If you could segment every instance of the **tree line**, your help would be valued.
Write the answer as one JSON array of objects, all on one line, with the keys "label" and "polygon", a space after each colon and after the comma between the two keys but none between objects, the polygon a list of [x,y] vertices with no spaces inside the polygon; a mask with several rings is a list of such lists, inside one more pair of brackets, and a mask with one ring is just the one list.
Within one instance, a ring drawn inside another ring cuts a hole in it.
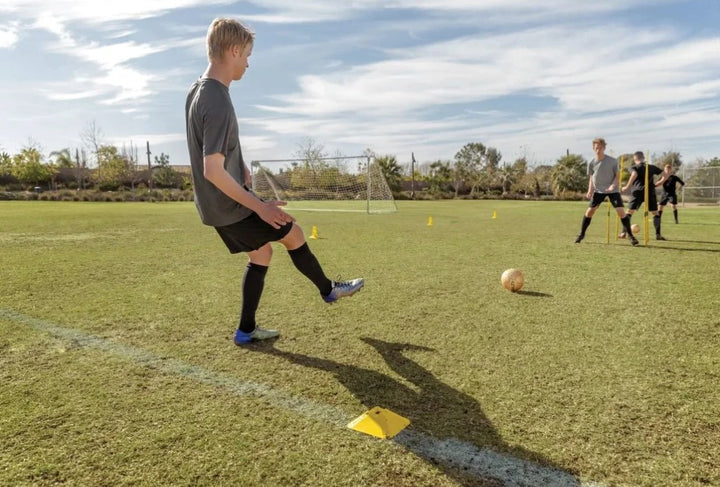
[{"label": "tree line", "polygon": [[16,154],[10,154],[0,149],[0,187],[12,191],[26,190],[38,187],[47,190],[70,189],[93,189],[103,191],[114,191],[139,188],[169,188],[186,189],[191,187],[190,175],[176,171],[171,164],[168,155],[163,153],[154,157],[154,164],[139,163],[138,150],[134,145],[118,147],[103,141],[102,130],[92,121],[80,134],[83,147],[74,149],[66,148],[51,152],[46,156],[39,144],[31,140]]},{"label": "tree line", "polygon": [[[427,163],[400,165],[395,155],[376,156],[376,160],[380,165],[390,188],[396,193],[408,192],[409,183],[414,182],[421,191],[437,197],[465,197],[472,198],[488,196],[535,198],[550,197],[561,199],[579,199],[586,193],[588,184],[587,167],[589,162],[582,155],[567,153],[550,164],[531,165],[526,157],[520,157],[511,162],[503,162],[501,153],[495,148],[486,146],[478,141],[464,145],[451,160],[438,160]],[[719,186],[720,182],[712,168],[720,168],[720,157],[695,161],[690,182],[692,186]],[[677,171],[683,164],[681,154],[673,151],[652,155],[652,164],[662,168],[668,163]],[[623,183],[629,178],[629,169],[633,162],[632,154],[623,154],[618,157],[623,166],[621,177]]]},{"label": "tree line", "polygon": [[90,168],[84,151],[76,150],[75,155],[67,148],[49,153],[49,158],[45,158],[39,148],[31,146],[22,148],[17,154],[11,155],[4,151],[0,152],[0,185],[9,190],[26,190],[37,187],[48,190],[67,189],[96,189],[102,191],[114,191],[139,187],[173,188],[184,189],[191,187],[190,175],[176,171],[170,164],[169,156],[163,153],[154,157],[154,163],[151,170],[136,161],[130,154],[112,145],[99,145],[96,154],[94,167]]},{"label": "tree line", "polygon": [[[368,148],[363,155],[372,156],[380,167],[387,182],[396,197],[427,196],[433,198],[477,198],[489,196],[535,198],[577,199],[583,196],[587,188],[587,161],[582,155],[567,153],[550,164],[530,164],[526,157],[520,157],[511,162],[505,162],[499,150],[479,142],[466,143],[451,159],[400,165],[396,155],[378,155]],[[38,145],[31,142],[14,155],[0,150],[0,186],[7,190],[27,190],[38,186],[47,189],[94,189],[102,191],[113,191],[149,187],[187,189],[192,187],[190,174],[176,171],[170,163],[169,156],[163,153],[155,157],[151,168],[139,163],[136,146],[119,148],[102,142],[102,134],[93,121],[81,135],[85,147],[72,152],[67,148],[51,152],[46,158]],[[316,177],[325,172],[340,171],[340,167],[327,164],[321,160],[328,155],[321,144],[310,138],[299,144],[299,150],[294,154],[301,163],[294,164],[290,171],[298,174],[298,179],[304,181],[313,180],[303,173],[310,171]],[[716,173],[701,169],[720,167],[720,158],[716,157],[709,160],[699,160],[694,163],[693,186],[720,186]],[[669,151],[652,157],[653,163],[661,168],[668,163],[677,170],[684,164],[679,152]],[[627,179],[633,154],[623,154],[618,157],[624,165],[623,182]],[[342,158],[342,154],[335,153],[334,157]]]}]

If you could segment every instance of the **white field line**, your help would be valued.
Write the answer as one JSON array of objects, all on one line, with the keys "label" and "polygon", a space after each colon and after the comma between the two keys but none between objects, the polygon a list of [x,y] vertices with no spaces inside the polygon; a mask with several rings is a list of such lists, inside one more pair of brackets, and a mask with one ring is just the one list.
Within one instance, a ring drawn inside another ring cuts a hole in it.
[{"label": "white field line", "polygon": [[[120,344],[109,340],[9,310],[0,309],[0,318],[49,334],[56,338],[69,341],[78,346],[98,349],[141,366],[182,377],[203,384],[217,387],[237,396],[249,396],[265,400],[272,406],[343,429],[352,419],[341,409],[294,396],[264,384],[243,380],[170,358],[158,356],[139,348]],[[410,427],[391,440],[425,459],[437,461],[455,468],[467,475],[481,479],[495,479],[510,487],[603,487],[600,483],[582,481],[569,473],[503,454],[455,439],[438,439],[430,435],[414,430]]]}]

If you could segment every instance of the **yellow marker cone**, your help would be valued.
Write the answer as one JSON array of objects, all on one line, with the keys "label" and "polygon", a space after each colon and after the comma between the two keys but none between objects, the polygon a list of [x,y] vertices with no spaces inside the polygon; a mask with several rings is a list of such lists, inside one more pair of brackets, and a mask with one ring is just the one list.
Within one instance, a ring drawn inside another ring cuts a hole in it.
[{"label": "yellow marker cone", "polygon": [[433,226],[433,218],[434,217],[430,216],[428,218],[427,226]]},{"label": "yellow marker cone", "polygon": [[410,424],[410,420],[399,415],[389,410],[378,407],[374,407],[357,418],[348,424],[347,427],[354,430],[384,439],[391,438],[395,436]]},{"label": "yellow marker cone", "polygon": [[497,219],[497,215],[496,211],[493,211],[492,218],[493,219]]},{"label": "yellow marker cone", "polygon": [[318,231],[317,226],[312,226],[312,229],[311,236],[308,238],[313,239],[319,239]]}]

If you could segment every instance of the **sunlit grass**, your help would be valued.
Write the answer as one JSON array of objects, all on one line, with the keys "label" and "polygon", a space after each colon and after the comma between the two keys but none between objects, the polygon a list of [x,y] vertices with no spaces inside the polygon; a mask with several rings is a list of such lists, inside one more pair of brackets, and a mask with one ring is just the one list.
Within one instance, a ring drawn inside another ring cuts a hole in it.
[{"label": "sunlit grass", "polygon": [[[316,225],[320,238],[309,243],[330,277],[366,277],[366,287],[357,296],[328,307],[277,245],[258,315],[261,325],[280,328],[283,336],[273,344],[239,349],[230,342],[239,309],[244,256],[230,256],[213,230],[200,224],[193,204],[0,202],[0,309],[40,320],[244,383],[248,380],[335,410],[350,420],[371,407],[382,405],[412,420],[411,428],[440,439],[453,438],[558,468],[606,485],[720,485],[720,395],[716,387],[720,365],[720,302],[717,297],[720,215],[716,208],[680,209],[680,226],[665,218],[663,233],[670,240],[635,249],[623,240],[605,244],[605,213],[598,212],[583,244],[574,245],[585,203],[451,201],[445,202],[399,202],[398,214],[296,212],[306,235]],[[279,406],[273,400],[236,395],[220,387],[33,329],[15,319],[0,316],[0,484],[15,485],[363,485],[480,485],[479,481],[402,448]],[[522,269],[526,278],[523,292],[512,294],[500,287],[500,273],[510,267]]]}]

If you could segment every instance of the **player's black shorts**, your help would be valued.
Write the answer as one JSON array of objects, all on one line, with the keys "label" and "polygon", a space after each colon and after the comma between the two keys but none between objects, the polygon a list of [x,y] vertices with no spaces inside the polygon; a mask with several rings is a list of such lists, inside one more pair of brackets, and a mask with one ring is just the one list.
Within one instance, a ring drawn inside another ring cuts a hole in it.
[{"label": "player's black shorts", "polygon": [[[638,210],[642,205],[644,201],[644,190],[633,190],[629,203],[629,210]],[[650,212],[657,211],[657,199],[654,188],[649,191],[648,202],[648,209]]]},{"label": "player's black shorts", "polygon": [[591,208],[595,208],[599,206],[607,197],[615,209],[624,206],[622,198],[619,192],[611,193],[602,193],[594,192],[591,200],[589,206]]},{"label": "player's black shorts", "polygon": [[291,230],[293,223],[288,223],[278,229],[273,228],[272,226],[261,219],[254,211],[250,216],[238,222],[225,226],[215,228],[231,253],[248,252],[253,251],[258,249],[267,243],[280,240],[286,236]]},{"label": "player's black shorts", "polygon": [[673,205],[677,205],[678,201],[677,194],[675,193],[670,194],[663,192],[661,197],[660,206],[664,206],[668,204],[668,202]]}]

